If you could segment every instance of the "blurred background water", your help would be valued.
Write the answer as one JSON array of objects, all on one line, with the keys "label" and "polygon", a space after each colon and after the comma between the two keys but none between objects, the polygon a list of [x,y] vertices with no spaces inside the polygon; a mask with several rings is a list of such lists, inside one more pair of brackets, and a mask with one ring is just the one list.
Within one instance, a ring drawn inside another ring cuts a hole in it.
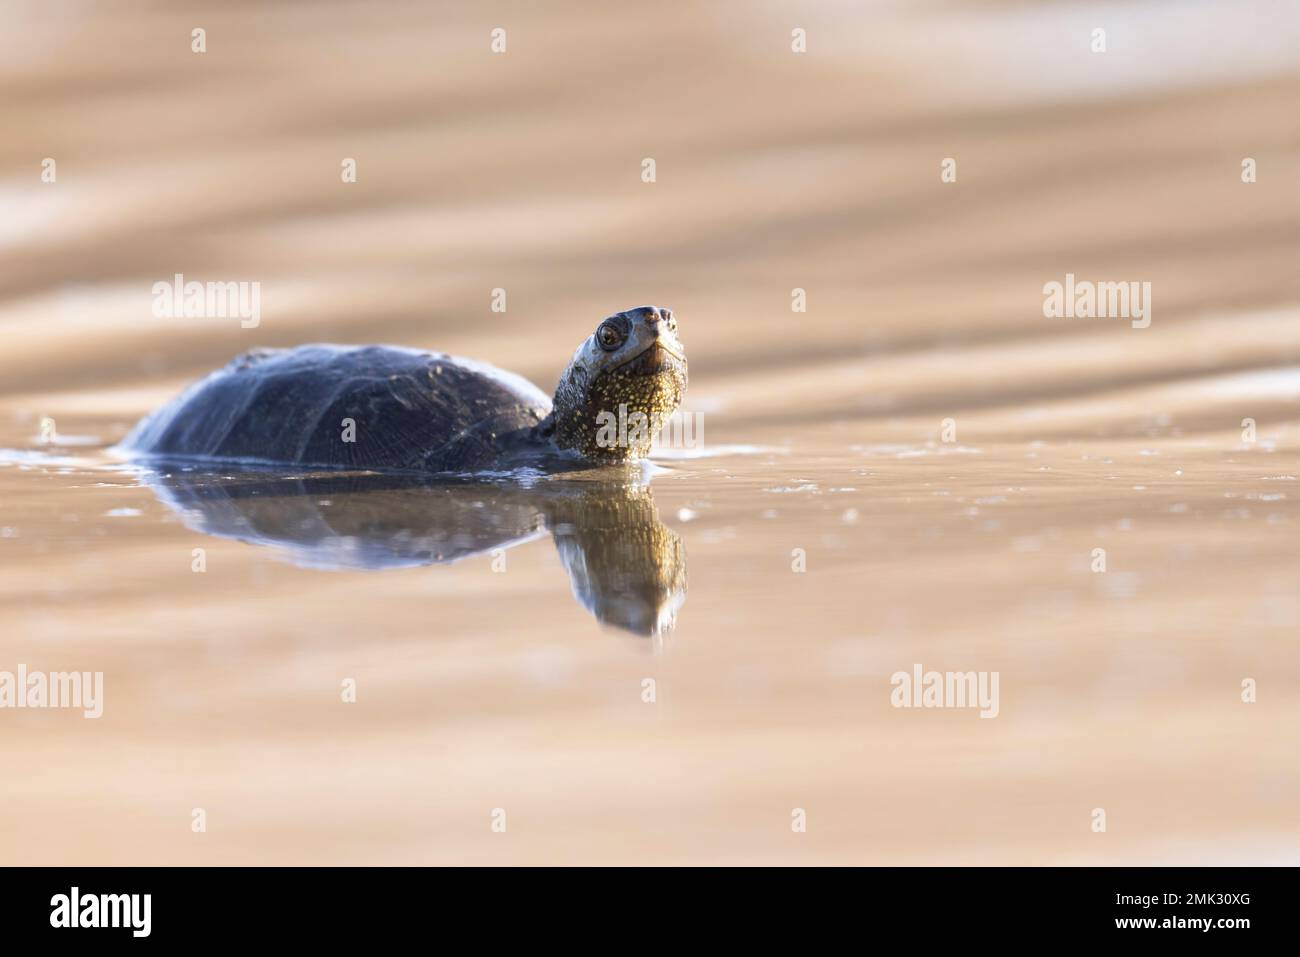
[{"label": "blurred background water", "polygon": [[[1296,490],[1300,420],[1300,13],[1293,3],[230,3],[11,1],[0,6],[0,670],[103,670],[105,715],[0,710],[2,859],[7,863],[465,862],[1294,863],[1300,850],[1294,736],[1300,669]],[[606,314],[649,301],[675,309],[692,366],[687,409],[704,417],[705,449],[664,457],[633,507],[645,529],[667,528],[682,546],[684,595],[673,629],[653,640],[601,625],[571,575],[573,552],[526,534],[499,573],[487,552],[448,565],[322,568],[291,548],[216,533],[106,453],[141,415],[249,347],[381,341],[472,356],[518,372],[550,391],[576,345]],[[1000,716],[891,708],[889,676],[914,665],[1001,673]],[[1152,283],[1151,321],[1044,318],[1043,285],[1065,278]],[[152,286],[180,273],[190,280],[260,282],[261,322],[153,315]],[[494,807],[508,812],[507,834],[489,830]],[[791,832],[792,809],[807,810],[808,833]],[[1091,832],[1092,809],[1107,809],[1107,833]]]}]

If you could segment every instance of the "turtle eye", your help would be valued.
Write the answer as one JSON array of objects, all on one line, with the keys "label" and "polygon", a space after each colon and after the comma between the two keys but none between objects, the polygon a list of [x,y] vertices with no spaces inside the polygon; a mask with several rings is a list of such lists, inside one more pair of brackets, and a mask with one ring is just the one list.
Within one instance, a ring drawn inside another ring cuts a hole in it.
[{"label": "turtle eye", "polygon": [[612,323],[603,323],[598,329],[596,335],[600,346],[607,351],[612,351],[616,349],[622,344],[624,337],[622,330]]}]

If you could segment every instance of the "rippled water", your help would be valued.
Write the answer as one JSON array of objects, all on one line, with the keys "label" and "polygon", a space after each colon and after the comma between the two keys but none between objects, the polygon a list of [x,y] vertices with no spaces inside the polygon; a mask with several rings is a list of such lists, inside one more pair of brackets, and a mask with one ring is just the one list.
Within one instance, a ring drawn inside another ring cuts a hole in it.
[{"label": "rippled water", "polygon": [[[1282,4],[1244,4],[1256,27],[1205,6],[1108,8],[1106,57],[1087,53],[1093,13],[1058,3],[800,10],[810,53],[789,54],[790,12],[778,5],[579,8],[506,5],[493,14],[412,4],[242,6],[204,12],[210,52],[188,51],[197,8],[125,4],[115,15],[24,2],[21,59],[7,30],[0,86],[7,131],[0,152],[0,668],[104,671],[105,714],[0,709],[1,805],[4,863],[311,862],[1295,862],[1297,855],[1300,521],[1300,155],[1295,17]],[[644,301],[673,307],[692,363],[687,408],[703,416],[704,448],[667,454],[635,476],[508,476],[445,485],[375,476],[138,465],[110,452],[135,421],[195,378],[253,346],[378,341],[450,351],[516,370],[549,391],[576,344],[603,315]],[[1042,285],[1066,276],[1153,283],[1153,322],[1044,318]],[[262,282],[262,322],[153,317],[151,286],[179,272],[196,279]],[[914,667],[1000,674],[999,715],[891,707],[891,675]],[[1191,47],[1204,26],[1223,40],[1204,70]],[[494,59],[485,46],[497,18],[510,30],[510,53]],[[358,183],[339,182],[341,158],[358,158]],[[43,156],[58,158],[58,183],[39,182]],[[943,158],[957,158],[957,183],[939,182]],[[1245,156],[1258,159],[1258,182],[1240,181]],[[639,180],[645,156],[657,158],[657,182]],[[510,295],[504,315],[489,310],[496,287]]]}]

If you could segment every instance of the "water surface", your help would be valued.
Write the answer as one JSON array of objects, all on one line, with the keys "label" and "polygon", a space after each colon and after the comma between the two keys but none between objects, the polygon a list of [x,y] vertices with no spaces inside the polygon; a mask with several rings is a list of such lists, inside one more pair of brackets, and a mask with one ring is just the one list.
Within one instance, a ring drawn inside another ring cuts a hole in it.
[{"label": "water surface", "polygon": [[[840,862],[845,863],[1294,863],[1297,859],[1300,522],[1300,148],[1294,121],[1300,74],[1288,4],[1107,6],[1108,53],[1088,52],[1095,10],[1071,4],[785,5],[502,5],[487,13],[414,3],[202,7],[210,52],[189,52],[199,6],[17,4],[0,65],[0,668],[103,670],[105,714],[0,710],[0,858],[6,863]],[[704,449],[665,455],[639,480],[548,481],[518,476],[436,487],[376,477],[130,466],[108,452],[142,415],[244,350],[314,341],[386,342],[471,356],[519,372],[549,391],[576,345],[605,314],[649,301],[674,308],[691,363],[688,409],[704,416]],[[1000,673],[1000,714],[891,708],[890,675],[915,666]],[[1153,283],[1153,322],[1044,319],[1042,287],[1065,276]],[[149,290],[174,276],[262,283],[262,322],[153,316]],[[808,29],[809,54],[789,53],[791,25]],[[488,52],[489,29],[508,27],[509,53]],[[45,156],[58,159],[57,183],[39,182]],[[1241,182],[1242,157],[1258,160],[1258,182]],[[358,182],[340,182],[345,157],[358,160]],[[957,159],[957,182],[940,182],[943,158]]]}]

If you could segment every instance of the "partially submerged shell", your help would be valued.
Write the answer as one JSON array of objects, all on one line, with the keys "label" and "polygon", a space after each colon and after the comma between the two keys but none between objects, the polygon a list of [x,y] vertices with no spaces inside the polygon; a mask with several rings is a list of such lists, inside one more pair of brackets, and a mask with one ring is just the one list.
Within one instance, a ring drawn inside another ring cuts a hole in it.
[{"label": "partially submerged shell", "polygon": [[133,454],[360,469],[466,470],[499,464],[501,453],[539,423],[550,411],[550,398],[526,380],[486,364],[447,355],[386,346],[355,347],[313,345],[287,350],[258,350],[239,357],[142,421],[122,445]]}]

